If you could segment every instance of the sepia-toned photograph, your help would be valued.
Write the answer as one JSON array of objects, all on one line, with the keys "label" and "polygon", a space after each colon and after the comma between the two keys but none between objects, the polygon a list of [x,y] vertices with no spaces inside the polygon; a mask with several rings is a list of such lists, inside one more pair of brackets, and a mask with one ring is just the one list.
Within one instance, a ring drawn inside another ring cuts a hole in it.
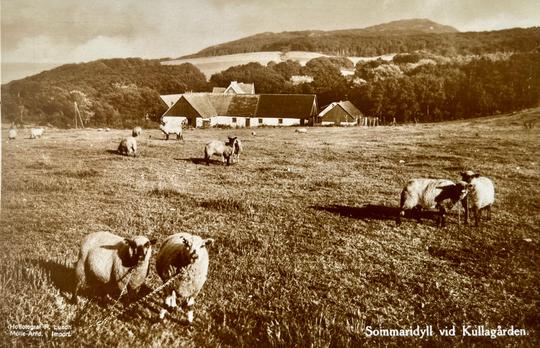
[{"label": "sepia-toned photograph", "polygon": [[532,0],[335,0],[222,0],[142,1],[0,0],[1,34],[0,347],[423,347],[540,347],[540,2]]}]

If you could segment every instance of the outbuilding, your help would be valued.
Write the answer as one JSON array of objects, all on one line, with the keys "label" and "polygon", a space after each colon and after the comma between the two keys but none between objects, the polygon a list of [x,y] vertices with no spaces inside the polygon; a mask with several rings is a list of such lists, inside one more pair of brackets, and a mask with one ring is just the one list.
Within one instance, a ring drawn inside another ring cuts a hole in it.
[{"label": "outbuilding", "polygon": [[349,101],[341,101],[339,102],[334,102],[330,104],[321,111],[318,115],[317,119],[317,123],[321,125],[326,125],[347,126],[358,125],[363,116],[362,112],[353,104]]}]

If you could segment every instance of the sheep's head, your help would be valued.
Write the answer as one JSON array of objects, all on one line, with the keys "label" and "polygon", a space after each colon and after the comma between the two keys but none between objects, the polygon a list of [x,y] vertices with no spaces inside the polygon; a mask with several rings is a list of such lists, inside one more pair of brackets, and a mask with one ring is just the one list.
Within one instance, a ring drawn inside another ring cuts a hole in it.
[{"label": "sheep's head", "polygon": [[468,192],[468,184],[463,181],[456,182],[458,183],[436,187],[441,190],[440,194],[434,199],[438,202],[441,202],[448,199],[455,203],[456,202],[462,200],[467,196]]},{"label": "sheep's head", "polygon": [[183,237],[183,243],[184,247],[181,252],[177,254],[175,265],[178,267],[183,267],[195,262],[199,259],[208,256],[207,247],[211,246],[214,242],[214,239],[211,238],[203,239],[198,236],[191,236],[189,237]]},{"label": "sheep's head", "polygon": [[151,246],[156,244],[156,239],[149,240],[147,237],[142,236],[138,236],[131,239],[125,239],[125,241],[129,247],[128,252],[129,258],[134,265],[138,264],[144,261],[147,255],[147,253],[151,253]]},{"label": "sheep's head", "polygon": [[479,174],[477,174],[470,170],[463,172],[460,173],[460,174],[463,181],[469,183],[473,180],[471,179],[477,178],[481,175]]}]

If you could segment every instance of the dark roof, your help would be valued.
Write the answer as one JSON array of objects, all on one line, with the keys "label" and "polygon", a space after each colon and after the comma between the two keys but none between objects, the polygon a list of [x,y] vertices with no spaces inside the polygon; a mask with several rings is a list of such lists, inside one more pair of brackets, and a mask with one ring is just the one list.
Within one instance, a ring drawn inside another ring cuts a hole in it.
[{"label": "dark roof", "polygon": [[321,117],[325,116],[326,114],[332,110],[337,107],[340,107],[344,112],[353,117],[363,116],[362,112],[358,109],[349,101],[341,101],[339,102],[334,102],[330,104],[321,111],[318,116]]},{"label": "dark roof", "polygon": [[186,108],[189,108],[188,103],[201,117],[224,116],[254,117],[297,118],[307,118],[316,114],[317,108],[316,99],[316,95],[274,94],[251,95],[241,94],[223,94],[201,93],[186,93],[178,100],[176,104],[167,111],[163,116],[179,116],[189,114]]},{"label": "dark roof", "polygon": [[285,117],[294,118],[308,118],[318,113],[317,112],[316,95],[306,94],[261,94],[259,100],[256,116],[259,117],[277,117],[281,118]]},{"label": "dark roof", "polygon": [[259,99],[259,95],[234,95],[227,111],[227,115],[236,116],[252,117],[256,114],[257,106]]}]

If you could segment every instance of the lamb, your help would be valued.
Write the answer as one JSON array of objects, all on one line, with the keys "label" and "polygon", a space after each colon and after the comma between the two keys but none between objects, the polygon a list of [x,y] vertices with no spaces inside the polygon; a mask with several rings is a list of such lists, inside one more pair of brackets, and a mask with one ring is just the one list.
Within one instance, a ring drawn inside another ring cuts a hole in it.
[{"label": "lamb", "polygon": [[236,137],[229,137],[228,144],[218,140],[214,140],[206,144],[204,151],[204,159],[206,160],[206,164],[209,165],[210,159],[212,155],[220,155],[222,162],[225,162],[225,158],[227,161],[227,165],[230,165],[231,159],[235,154],[239,160],[239,155],[242,149],[241,144],[239,144],[239,139]]},{"label": "lamb", "polygon": [[8,140],[12,140],[16,139],[17,134],[17,130],[14,128],[10,128],[8,134]]},{"label": "lamb", "polygon": [[80,248],[78,260],[75,267],[76,281],[71,301],[77,303],[77,291],[84,285],[103,290],[112,295],[122,294],[125,288],[131,294],[143,285],[148,274],[152,248],[157,240],[150,240],[144,236],[138,236],[128,239],[105,231],[88,234],[84,239]]},{"label": "lamb", "polygon": [[32,139],[40,138],[43,134],[44,133],[44,129],[42,128],[31,128],[31,132],[30,137]]},{"label": "lamb", "polygon": [[127,137],[122,139],[118,147],[118,153],[121,154],[129,156],[131,155],[134,157],[138,156],[137,149],[137,141],[135,137],[131,136],[132,137]]},{"label": "lamb", "polygon": [[138,126],[136,127],[134,127],[132,131],[132,137],[137,137],[141,135],[142,133],[142,128]]},{"label": "lamb", "polygon": [[[439,211],[438,222],[438,226],[445,226],[445,215],[446,211],[451,209],[460,200],[464,208],[467,204],[466,197],[468,193],[467,187],[467,183],[463,182],[459,182],[455,183],[452,181],[444,179],[431,179],[421,178],[410,180],[404,188],[401,194],[400,211],[396,221],[399,226],[401,219],[405,214],[405,210],[413,209],[416,210],[416,220],[420,222],[419,210],[422,208],[431,209],[435,208]],[[466,213],[467,215],[467,209],[465,208]],[[464,218],[467,220],[467,216]]]},{"label": "lamb", "polygon": [[299,128],[295,130],[295,132],[300,133],[307,133],[307,129],[305,128]]},{"label": "lamb", "polygon": [[177,138],[177,140],[182,139],[180,140],[184,140],[183,137],[182,129],[183,121],[181,120],[172,119],[168,119],[163,121],[162,120],[160,127],[161,131],[166,135],[166,140],[168,140],[170,134],[176,134]]},{"label": "lamb", "polygon": [[[487,210],[487,219],[491,221],[491,207],[495,199],[495,190],[493,182],[488,178],[469,170],[465,172],[460,173],[463,181],[469,183],[469,194],[471,205],[475,221],[475,226],[479,226],[481,218],[481,213],[483,209]],[[464,223],[468,223],[467,218]],[[466,211],[466,216],[468,215]]]},{"label": "lamb", "polygon": [[[192,308],[195,303],[195,299],[205,283],[207,278],[209,260],[208,255],[207,247],[213,244],[214,240],[210,238],[204,239],[198,236],[187,233],[178,233],[168,237],[161,247],[156,259],[156,266],[157,272],[164,283],[175,277],[171,282],[174,286],[171,295],[166,298],[165,305],[171,309],[176,308],[176,299],[177,295],[183,299],[183,307],[187,309],[187,320],[191,323],[194,317]],[[160,314],[160,318],[163,319],[168,310],[163,309]]]}]

